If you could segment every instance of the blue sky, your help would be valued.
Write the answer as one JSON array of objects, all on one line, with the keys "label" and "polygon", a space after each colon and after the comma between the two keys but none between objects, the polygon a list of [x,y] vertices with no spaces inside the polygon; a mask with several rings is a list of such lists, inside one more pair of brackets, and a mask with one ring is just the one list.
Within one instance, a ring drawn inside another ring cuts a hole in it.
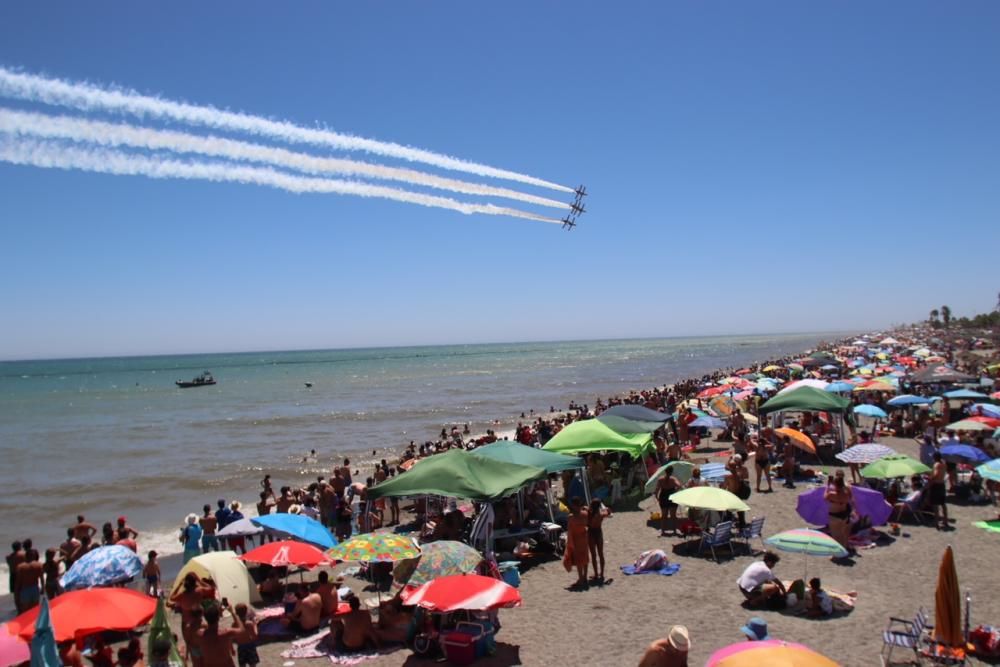
[{"label": "blue sky", "polygon": [[0,164],[0,309],[5,313],[0,358],[19,358],[465,342],[857,329],[915,320],[944,303],[958,316],[988,310],[997,302],[995,249],[1000,241],[1000,90],[995,84],[1000,55],[1000,4],[910,2],[824,3],[318,3],[1,3],[0,64],[38,74],[107,84],[416,146],[590,190],[586,214],[572,234],[543,223],[446,211],[338,195],[299,195],[253,186],[105,175]]}]

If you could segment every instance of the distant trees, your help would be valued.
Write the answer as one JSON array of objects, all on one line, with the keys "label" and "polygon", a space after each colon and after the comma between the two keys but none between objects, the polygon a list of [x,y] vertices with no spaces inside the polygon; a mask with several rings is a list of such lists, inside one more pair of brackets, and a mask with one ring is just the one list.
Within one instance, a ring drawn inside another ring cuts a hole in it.
[{"label": "distant trees", "polygon": [[949,328],[951,319],[951,312],[950,308],[946,305],[941,307],[941,317],[943,324],[946,329]]},{"label": "distant trees", "polygon": [[938,319],[939,315],[939,311],[935,308],[930,311],[929,316],[929,322],[932,327],[936,328],[939,324]]},{"label": "distant trees", "polygon": [[971,318],[965,317],[952,318],[951,308],[945,305],[938,309],[930,310],[928,322],[932,328],[953,328],[964,329],[973,328],[977,329],[1000,328],[1000,307],[988,313],[978,314]]}]

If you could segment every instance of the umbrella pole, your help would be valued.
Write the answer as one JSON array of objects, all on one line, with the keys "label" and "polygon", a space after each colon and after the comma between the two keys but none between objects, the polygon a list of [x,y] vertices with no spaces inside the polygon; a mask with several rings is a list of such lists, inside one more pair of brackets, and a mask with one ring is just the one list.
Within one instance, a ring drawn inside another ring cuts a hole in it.
[{"label": "umbrella pole", "polygon": [[[586,504],[589,506],[591,499],[588,481],[587,476],[586,468],[579,468],[583,484],[585,495]],[[568,498],[567,500],[572,500]]]},{"label": "umbrella pole", "polygon": [[546,495],[546,502],[551,523],[555,523],[554,514],[552,506],[552,497],[551,499],[552,486],[551,481],[547,480]]}]

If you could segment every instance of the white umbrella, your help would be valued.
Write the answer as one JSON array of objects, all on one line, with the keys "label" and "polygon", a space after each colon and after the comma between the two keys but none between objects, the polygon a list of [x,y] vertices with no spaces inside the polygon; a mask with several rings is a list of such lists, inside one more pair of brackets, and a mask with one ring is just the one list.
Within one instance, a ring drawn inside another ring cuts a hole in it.
[{"label": "white umbrella", "polygon": [[263,533],[264,529],[254,524],[247,518],[243,518],[228,525],[217,533],[217,537],[244,537],[257,535]]}]

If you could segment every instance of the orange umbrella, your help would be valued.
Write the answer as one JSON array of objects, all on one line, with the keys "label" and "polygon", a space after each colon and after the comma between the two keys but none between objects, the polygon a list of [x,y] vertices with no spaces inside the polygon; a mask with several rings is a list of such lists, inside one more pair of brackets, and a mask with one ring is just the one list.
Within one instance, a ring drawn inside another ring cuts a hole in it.
[{"label": "orange umbrella", "polygon": [[771,639],[773,640],[739,642],[712,653],[705,667],[756,667],[767,665],[794,667],[837,667],[836,662],[800,644]]},{"label": "orange umbrella", "polygon": [[964,647],[964,641],[961,618],[961,604],[959,587],[952,548],[950,544],[946,549],[939,567],[939,573],[935,597],[934,635],[936,640],[949,647],[957,648]]},{"label": "orange umbrella", "polygon": [[788,437],[793,445],[810,453],[816,454],[816,448],[809,436],[802,432],[788,427],[775,429],[775,433]]},{"label": "orange umbrella", "polygon": [[[129,589],[117,588],[94,588],[65,593],[53,599],[49,606],[51,621],[57,643],[108,630],[127,631],[149,622],[156,610],[157,599]],[[36,607],[10,621],[7,625],[7,631],[29,641],[34,633],[36,620],[41,608]]]}]

